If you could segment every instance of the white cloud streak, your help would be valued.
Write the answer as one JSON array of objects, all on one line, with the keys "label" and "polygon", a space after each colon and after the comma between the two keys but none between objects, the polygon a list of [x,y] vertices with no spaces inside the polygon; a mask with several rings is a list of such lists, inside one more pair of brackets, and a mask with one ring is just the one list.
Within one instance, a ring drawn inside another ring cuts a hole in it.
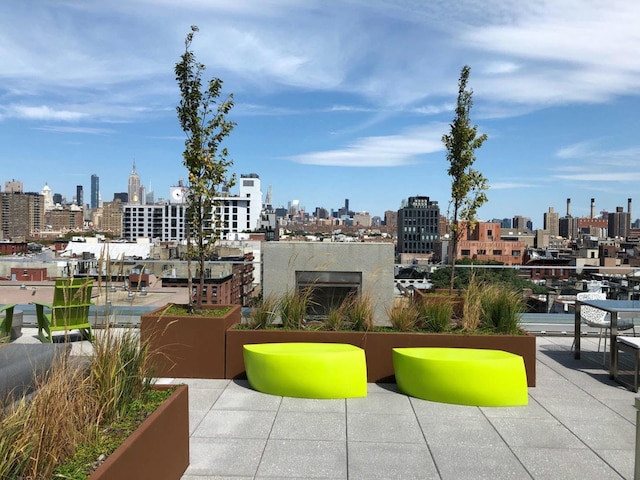
[{"label": "white cloud streak", "polygon": [[356,140],[341,149],[308,153],[291,157],[290,160],[302,164],[337,167],[396,167],[410,165],[416,163],[419,157],[423,155],[440,151],[444,149],[441,139],[442,134],[446,129],[446,125],[440,124],[433,124],[425,127],[413,128],[396,135],[364,137]]}]

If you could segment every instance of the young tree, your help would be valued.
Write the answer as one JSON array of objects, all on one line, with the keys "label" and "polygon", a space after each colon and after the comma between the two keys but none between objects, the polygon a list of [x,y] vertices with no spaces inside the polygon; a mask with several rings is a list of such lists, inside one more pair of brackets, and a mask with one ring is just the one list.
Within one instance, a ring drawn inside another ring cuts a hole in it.
[{"label": "young tree", "polygon": [[475,150],[481,147],[487,138],[487,134],[477,135],[477,126],[471,126],[469,115],[473,103],[472,98],[473,91],[467,88],[467,83],[471,67],[465,65],[461,70],[457,100],[456,115],[450,126],[450,133],[443,135],[442,140],[447,151],[447,159],[449,163],[448,174],[451,178],[451,198],[449,206],[449,221],[452,237],[450,253],[451,264],[450,291],[454,289],[455,269],[458,243],[464,229],[472,229],[476,221],[477,209],[488,200],[485,192],[488,188],[487,181],[480,172],[472,168],[476,159]]},{"label": "young tree", "polygon": [[187,208],[187,230],[189,307],[193,310],[191,258],[198,261],[199,287],[197,295],[196,309],[200,310],[202,306],[202,291],[205,281],[205,262],[211,258],[222,224],[216,199],[220,197],[225,189],[232,187],[235,183],[235,174],[227,178],[227,170],[233,164],[226,147],[222,148],[221,144],[236,125],[226,118],[233,105],[233,94],[228,95],[225,99],[220,99],[223,82],[218,78],[213,78],[203,87],[202,75],[206,67],[197,61],[191,47],[194,34],[199,28],[193,25],[185,40],[185,51],[175,68],[175,73],[181,96],[180,103],[176,108],[180,124],[186,135],[183,163],[188,173],[188,182],[186,194]]}]

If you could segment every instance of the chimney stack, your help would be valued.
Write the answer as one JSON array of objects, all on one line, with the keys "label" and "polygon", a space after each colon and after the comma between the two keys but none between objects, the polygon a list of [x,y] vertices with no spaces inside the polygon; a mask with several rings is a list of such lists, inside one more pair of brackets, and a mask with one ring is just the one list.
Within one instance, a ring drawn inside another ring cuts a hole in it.
[{"label": "chimney stack", "polygon": [[591,197],[590,217],[591,218],[593,219],[595,214],[595,199]]}]

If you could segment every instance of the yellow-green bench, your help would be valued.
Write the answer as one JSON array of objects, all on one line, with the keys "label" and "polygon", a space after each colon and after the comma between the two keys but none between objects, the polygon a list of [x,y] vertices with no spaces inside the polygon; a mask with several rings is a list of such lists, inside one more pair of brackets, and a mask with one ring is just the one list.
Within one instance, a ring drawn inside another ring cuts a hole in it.
[{"label": "yellow-green bench", "polygon": [[528,404],[528,395],[526,373],[523,357],[505,351],[484,349],[454,348],[393,348],[393,362],[396,380],[399,390],[410,396],[438,402],[478,406],[520,406]]},{"label": "yellow-green bench", "polygon": [[367,376],[365,354],[363,349],[350,344],[289,342],[291,343],[244,344],[243,353],[246,373],[250,386],[259,392],[282,396],[304,398],[327,399],[363,397],[367,395]]}]

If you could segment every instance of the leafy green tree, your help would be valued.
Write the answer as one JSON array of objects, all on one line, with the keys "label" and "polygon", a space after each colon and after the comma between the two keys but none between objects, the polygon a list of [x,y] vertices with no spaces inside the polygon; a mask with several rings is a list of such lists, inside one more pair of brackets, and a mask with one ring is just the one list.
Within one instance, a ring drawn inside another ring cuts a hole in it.
[{"label": "leafy green tree", "polygon": [[180,124],[186,135],[183,163],[188,172],[188,182],[186,194],[187,208],[188,278],[189,305],[192,309],[192,285],[191,258],[195,259],[198,263],[199,285],[196,308],[200,310],[202,306],[202,291],[205,281],[205,262],[212,257],[214,248],[223,226],[218,210],[218,198],[229,188],[235,184],[235,175],[228,177],[227,172],[233,163],[226,147],[220,146],[235,126],[234,122],[227,120],[227,116],[234,105],[232,93],[222,100],[221,95],[223,81],[215,77],[203,85],[203,73],[206,67],[197,61],[191,47],[194,35],[199,28],[193,25],[185,40],[185,51],[175,68],[175,73],[181,96],[180,103],[176,108]]},{"label": "leafy green tree", "polygon": [[481,147],[487,138],[486,134],[478,135],[476,126],[471,126],[469,114],[473,103],[472,97],[473,91],[467,88],[470,67],[465,65],[461,70],[457,100],[456,115],[450,126],[450,132],[442,137],[447,153],[446,157],[449,163],[448,174],[451,178],[451,198],[449,208],[449,221],[452,238],[450,253],[451,272],[450,281],[450,290],[454,290],[455,270],[458,244],[464,229],[471,230],[476,222],[477,209],[488,200],[485,192],[488,188],[487,181],[479,171],[474,169],[473,165],[476,159],[475,150]]}]

